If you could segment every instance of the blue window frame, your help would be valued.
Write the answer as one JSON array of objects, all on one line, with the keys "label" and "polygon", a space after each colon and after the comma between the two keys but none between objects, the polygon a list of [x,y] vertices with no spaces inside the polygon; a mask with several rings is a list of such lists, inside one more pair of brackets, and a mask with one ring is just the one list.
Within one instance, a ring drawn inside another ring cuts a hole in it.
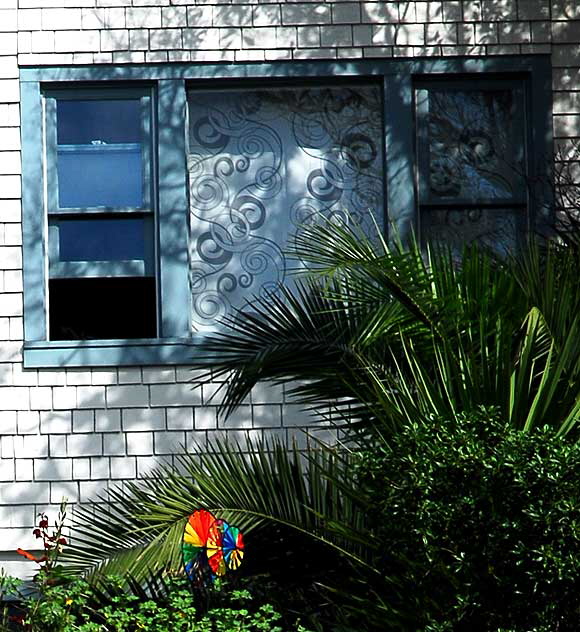
[{"label": "blue window frame", "polygon": [[[396,230],[402,237],[411,232],[448,239],[478,236],[481,225],[513,232],[513,241],[542,217],[539,193],[532,183],[548,173],[551,150],[551,74],[549,58],[542,56],[500,58],[220,65],[142,65],[111,67],[26,68],[21,71],[25,333],[24,362],[27,367],[138,365],[190,362],[204,330],[196,328],[196,290],[200,280],[192,266],[192,249],[200,251],[210,243],[195,222],[196,194],[209,195],[205,185],[194,190],[194,172],[202,162],[211,168],[238,163],[240,173],[248,169],[234,145],[221,147],[222,154],[199,156],[191,131],[227,95],[256,113],[255,99],[267,103],[270,121],[280,117],[271,108],[274,97],[263,97],[274,84],[280,87],[275,96],[285,95],[283,107],[297,115],[296,94],[318,95],[310,101],[377,94],[378,139],[374,146],[381,155],[372,166],[376,190],[382,194],[385,230]],[[361,139],[360,121],[353,123],[353,146],[330,149],[338,163],[352,164],[352,154],[377,157]],[[231,208],[239,214],[258,183],[266,193],[253,194],[252,204],[268,205],[272,179],[257,178],[250,186],[236,185],[244,193]],[[504,146],[510,149],[511,173],[505,178],[498,160]],[[297,121],[286,119],[269,128],[281,138]],[[240,221],[219,229],[226,240],[242,229]],[[308,180],[325,184],[315,164]],[[152,315],[143,325],[135,315],[149,310]],[[327,160],[318,146],[316,160]],[[83,311],[78,296],[90,304]],[[348,108],[358,100],[346,98]],[[286,180],[296,171],[286,170]]]}]

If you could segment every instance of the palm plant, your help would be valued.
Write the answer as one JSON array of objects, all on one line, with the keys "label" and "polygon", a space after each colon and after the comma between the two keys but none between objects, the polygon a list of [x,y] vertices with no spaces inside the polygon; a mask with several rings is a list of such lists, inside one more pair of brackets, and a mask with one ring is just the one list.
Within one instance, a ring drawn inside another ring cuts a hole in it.
[{"label": "palm plant", "polygon": [[[296,238],[293,254],[312,265],[307,277],[274,295],[256,299],[228,323],[227,331],[207,338],[199,362],[212,378],[227,377],[221,412],[228,415],[260,380],[288,383],[298,381],[293,395],[316,412],[332,403],[335,416],[347,430],[349,440],[389,442],[389,438],[411,420],[428,422],[435,415],[454,418],[481,405],[493,405],[516,428],[528,430],[547,423],[563,436],[576,437],[580,406],[578,383],[580,368],[580,285],[575,277],[580,257],[578,249],[533,244],[516,259],[502,259],[476,248],[466,248],[460,257],[449,249],[390,246],[379,236],[374,244],[354,227],[329,223],[306,226]],[[74,543],[66,555],[74,570],[81,573],[126,572],[137,578],[180,565],[179,542],[186,515],[202,505],[237,523],[249,534],[296,531],[336,553],[331,565],[335,570],[346,561],[369,590],[380,573],[375,563],[379,545],[366,522],[366,503],[350,473],[351,461],[349,444],[337,448],[315,444],[305,455],[275,442],[263,445],[229,446],[222,444],[181,457],[178,469],[164,468],[149,480],[112,491],[97,521],[85,526],[93,508],[77,511]],[[275,548],[259,554],[279,564],[288,558]],[[338,574],[319,580],[338,590],[346,589]],[[377,589],[375,605],[384,616],[390,605],[381,602]]]},{"label": "palm plant", "polygon": [[564,435],[574,430],[580,411],[577,382],[580,365],[580,289],[575,277],[580,257],[579,249],[551,244],[530,244],[518,257],[504,260],[478,248],[466,248],[458,261],[457,253],[445,248],[390,247],[380,237],[375,245],[355,228],[329,223],[307,226],[296,238],[294,254],[311,265],[306,281],[298,282],[296,291],[282,290],[280,295],[252,301],[253,314],[241,313],[229,322],[229,331],[209,338],[204,346],[214,374],[228,379],[222,409],[227,416],[260,380],[280,382],[305,381],[293,389],[301,402],[319,407],[333,399],[349,425],[358,420],[368,423],[378,417],[393,430],[409,419],[425,418],[433,414],[451,415],[483,405],[496,405],[515,427],[529,429],[540,423],[554,424]]}]

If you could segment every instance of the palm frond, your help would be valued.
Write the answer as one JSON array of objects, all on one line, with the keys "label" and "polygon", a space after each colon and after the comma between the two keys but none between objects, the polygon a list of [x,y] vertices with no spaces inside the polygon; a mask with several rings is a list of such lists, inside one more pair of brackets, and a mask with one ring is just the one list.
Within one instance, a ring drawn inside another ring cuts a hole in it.
[{"label": "palm frond", "polygon": [[95,515],[94,507],[81,505],[75,514],[74,537],[63,558],[71,572],[87,575],[112,574],[129,575],[138,580],[166,569],[175,571],[181,568],[180,546],[187,516],[199,507],[219,512],[219,516],[236,524],[247,533],[275,523],[313,538],[359,564],[364,564],[359,546],[328,528],[328,521],[338,524],[348,524],[355,532],[364,525],[364,514],[354,500],[344,497],[338,490],[353,483],[348,474],[348,453],[319,444],[308,452],[307,459],[296,447],[289,452],[286,445],[261,443],[244,446],[218,443],[193,453],[180,456],[179,472],[172,468],[161,468],[150,478],[112,490],[109,496],[101,498],[104,503],[102,511]]}]

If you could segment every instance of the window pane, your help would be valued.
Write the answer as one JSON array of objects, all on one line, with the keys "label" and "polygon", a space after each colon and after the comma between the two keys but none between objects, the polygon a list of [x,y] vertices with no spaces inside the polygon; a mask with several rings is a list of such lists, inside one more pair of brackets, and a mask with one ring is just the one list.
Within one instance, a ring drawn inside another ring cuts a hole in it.
[{"label": "window pane", "polygon": [[300,223],[317,221],[322,217],[345,217],[346,213],[370,233],[374,231],[373,217],[383,226],[383,158],[382,91],[378,85],[351,85],[316,88],[303,87],[234,91],[191,91],[188,96],[190,128],[188,160],[192,241],[191,272],[195,329],[212,330],[236,307],[242,307],[249,295],[269,292],[286,279],[288,263],[282,251]]},{"label": "window pane", "polygon": [[156,314],[155,279],[148,277],[126,278],[52,279],[49,282],[49,320],[51,340],[120,339],[152,338],[156,336]]},{"label": "window pane", "polygon": [[119,261],[142,260],[150,259],[152,255],[150,250],[152,227],[151,220],[143,218],[117,219],[95,219],[61,220],[53,224],[58,228],[57,260],[62,261]]},{"label": "window pane", "polygon": [[69,100],[57,99],[57,141],[59,145],[68,144],[93,144],[97,141],[108,144],[141,143],[141,107],[139,99],[119,100],[115,99],[103,100]]},{"label": "window pane", "polygon": [[143,168],[141,118],[141,104],[139,99],[129,100],[57,101],[57,167],[59,208],[141,208],[143,204]]},{"label": "window pane", "polygon": [[517,112],[515,93],[512,89],[499,89],[483,91],[472,90],[466,91],[430,88],[418,91],[419,111],[427,112],[420,118],[421,123],[419,151],[428,155],[419,157],[423,168],[421,177],[428,180],[427,188],[422,187],[424,195],[433,200],[469,199],[473,200],[508,199],[522,196],[524,170],[522,158],[524,145],[522,129],[516,117],[521,119],[522,111]]},{"label": "window pane", "polygon": [[423,211],[421,215],[422,238],[426,240],[442,242],[453,247],[461,247],[465,244],[476,242],[502,254],[515,253],[519,239],[525,228],[525,215],[521,210],[493,208],[495,209],[442,209]]}]

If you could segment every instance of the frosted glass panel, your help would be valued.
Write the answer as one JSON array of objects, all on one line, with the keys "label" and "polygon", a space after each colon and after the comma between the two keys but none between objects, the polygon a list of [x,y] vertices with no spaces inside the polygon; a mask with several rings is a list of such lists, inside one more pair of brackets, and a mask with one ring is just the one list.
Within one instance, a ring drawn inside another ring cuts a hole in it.
[{"label": "frosted glass panel", "polygon": [[222,318],[254,295],[265,295],[286,280],[288,265],[283,249],[300,224],[317,221],[321,217],[346,216],[346,212],[371,234],[373,230],[372,216],[383,225],[383,185],[382,100],[379,86],[352,86],[316,88],[292,88],[234,91],[191,91],[188,96],[190,129],[188,161],[191,222],[191,282],[194,312],[194,327],[198,330],[215,330]]},{"label": "frosted glass panel", "polygon": [[62,101],[57,102],[57,167],[59,208],[141,208],[143,204],[143,167],[140,100]]}]

